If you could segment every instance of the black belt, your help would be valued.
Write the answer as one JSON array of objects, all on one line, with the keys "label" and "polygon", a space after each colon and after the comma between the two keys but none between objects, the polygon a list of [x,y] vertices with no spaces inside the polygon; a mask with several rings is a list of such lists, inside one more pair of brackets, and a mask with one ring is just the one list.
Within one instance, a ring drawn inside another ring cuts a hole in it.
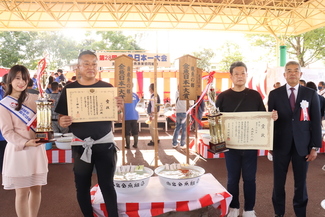
[{"label": "black belt", "polygon": [[58,119],[52,119],[52,121],[58,121]]}]

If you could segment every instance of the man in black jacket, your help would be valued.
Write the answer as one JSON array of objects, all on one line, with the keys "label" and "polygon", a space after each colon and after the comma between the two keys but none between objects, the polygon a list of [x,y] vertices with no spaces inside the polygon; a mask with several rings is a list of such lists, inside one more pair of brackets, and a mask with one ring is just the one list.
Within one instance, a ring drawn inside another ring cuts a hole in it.
[{"label": "man in black jacket", "polygon": [[278,119],[274,125],[273,165],[274,171],[274,186],[272,199],[275,213],[279,217],[284,216],[285,212],[285,185],[288,168],[291,160],[294,176],[294,184],[295,188],[293,202],[294,210],[297,217],[306,217],[306,208],[308,200],[306,181],[307,171],[309,162],[316,159],[318,150],[322,144],[320,111],[319,100],[316,91],[306,87],[299,85],[299,80],[302,74],[299,62],[291,61],[286,64],[284,74],[287,84],[270,92],[268,103],[268,111],[276,110],[278,113]]}]

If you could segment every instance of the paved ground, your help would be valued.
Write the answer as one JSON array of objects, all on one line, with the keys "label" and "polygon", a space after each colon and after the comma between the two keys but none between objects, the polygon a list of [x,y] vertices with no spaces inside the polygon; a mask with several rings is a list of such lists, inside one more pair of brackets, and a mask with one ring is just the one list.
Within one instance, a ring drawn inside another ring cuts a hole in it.
[{"label": "paved ground", "polygon": [[[49,164],[48,185],[44,186],[42,193],[42,202],[39,214],[39,217],[78,217],[82,216],[79,210],[76,200],[72,169],[72,164]],[[325,187],[324,183],[325,177],[325,172],[320,169],[325,163],[325,154],[319,154],[318,159],[310,164],[308,176],[308,188],[309,196],[308,213],[307,217],[325,217],[325,211],[321,208],[320,203],[325,197]],[[265,157],[258,157],[257,187],[257,199],[255,209],[258,217],[270,217],[274,216],[271,200],[272,182],[272,163]],[[150,167],[154,162],[153,147],[149,147],[145,144],[149,142],[148,131],[145,130],[140,133],[141,138],[139,144],[139,148],[127,151],[126,156],[126,162],[134,164],[143,164]],[[167,132],[161,131],[160,136],[161,143],[159,145],[159,162],[163,164],[177,162],[183,163],[186,161],[185,152],[179,149],[175,150],[171,148],[171,137],[172,131]],[[212,174],[222,185],[226,185],[227,178],[224,159],[211,159],[207,160],[199,159],[196,164],[205,168],[206,172]],[[0,188],[0,217],[16,217],[14,209],[14,191],[6,191]],[[183,213],[168,213],[158,217],[212,217],[219,216],[212,207],[208,207],[195,211]],[[287,206],[286,217],[294,217],[292,205],[293,180],[290,168],[287,180]],[[115,132],[117,143],[121,148],[120,135],[119,131]],[[196,155],[190,155],[191,160],[195,159]],[[92,183],[97,183],[95,176]],[[121,162],[121,155],[118,160]],[[241,201],[243,200],[241,195]]]}]

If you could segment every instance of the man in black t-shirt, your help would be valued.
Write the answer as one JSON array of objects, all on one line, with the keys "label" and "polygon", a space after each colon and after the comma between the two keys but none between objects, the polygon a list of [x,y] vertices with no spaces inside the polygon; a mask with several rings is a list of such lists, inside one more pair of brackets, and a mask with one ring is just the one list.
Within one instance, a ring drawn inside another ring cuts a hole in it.
[{"label": "man in black t-shirt", "polygon": [[[245,201],[244,202],[244,208],[243,217],[256,217],[254,210],[256,195],[256,184],[257,158],[257,150],[249,150],[229,149],[229,151],[225,153],[226,165],[228,174],[227,189],[233,196],[230,206],[228,217],[238,217],[240,205],[239,202],[239,182],[242,174],[244,186],[243,189]],[[264,104],[260,95],[257,91],[249,89],[245,87],[247,75],[247,66],[242,62],[234,62],[230,68],[230,78],[232,81],[234,86],[218,95],[216,103],[216,107],[219,107],[220,112],[238,112],[261,111],[266,111]],[[275,118],[275,112],[272,117]]]},{"label": "man in black t-shirt", "polygon": [[[93,212],[90,195],[91,179],[94,167],[96,167],[98,182],[110,217],[118,217],[117,200],[113,180],[116,164],[116,152],[114,140],[114,136],[111,131],[112,125],[112,121],[83,122],[73,123],[72,117],[68,115],[67,100],[67,89],[74,88],[83,88],[112,87],[111,84],[96,79],[97,69],[97,58],[96,54],[90,51],[83,51],[78,58],[78,67],[80,78],[76,81],[67,85],[62,91],[61,95],[56,108],[55,112],[59,113],[59,123],[61,127],[68,127],[74,136],[72,143],[72,152],[74,160],[74,167],[75,183],[77,191],[77,199],[82,212],[85,217],[94,217]],[[123,109],[124,103],[122,97],[116,97],[117,105],[119,112]]]}]

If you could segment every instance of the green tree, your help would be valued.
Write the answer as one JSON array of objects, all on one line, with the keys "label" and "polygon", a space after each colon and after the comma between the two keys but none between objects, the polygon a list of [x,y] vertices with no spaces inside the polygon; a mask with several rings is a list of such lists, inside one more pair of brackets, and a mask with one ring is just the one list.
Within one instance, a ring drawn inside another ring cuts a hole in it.
[{"label": "green tree", "polygon": [[222,45],[221,49],[222,59],[220,62],[220,70],[225,71],[229,71],[230,65],[234,62],[239,61],[243,61],[243,57],[241,51],[240,53],[239,45],[235,43],[228,41],[227,41]]},{"label": "green tree", "polygon": [[324,48],[325,42],[325,28],[323,27],[316,29],[299,35],[287,37],[286,41],[288,46],[288,53],[293,54],[298,60],[298,61],[302,67],[305,67],[315,62],[324,58],[325,56],[325,52]]},{"label": "green tree", "polygon": [[0,32],[0,66],[11,68],[10,67],[16,64],[21,64],[25,65],[28,69],[36,69],[38,64],[39,60],[46,56],[48,63],[47,67],[49,70],[53,70],[63,66],[69,63],[73,59],[75,59],[78,54],[80,47],[77,43],[70,39],[64,36],[59,32],[38,32],[16,31],[10,31],[6,32]]},{"label": "green tree", "polygon": [[27,54],[27,51],[34,48],[34,41],[35,37],[37,34],[37,32],[32,32],[20,31],[22,32],[14,31],[7,31],[3,32],[0,32],[0,65],[4,67],[8,67],[9,68],[16,64],[23,64],[27,66],[25,67],[30,67],[30,62],[31,56]]},{"label": "green tree", "polygon": [[99,31],[95,33],[101,36],[101,40],[99,41],[94,41],[90,47],[94,50],[142,50],[142,48],[136,44],[136,40],[131,36],[126,36],[120,31],[108,31],[102,32],[104,31]]},{"label": "green tree", "polygon": [[[323,27],[316,29],[299,35],[283,37],[283,41],[287,47],[287,52],[292,59],[296,59],[302,67],[306,67],[311,64],[317,61],[322,60],[325,56],[324,43],[325,45],[325,28]],[[267,49],[270,54],[265,58],[268,58],[276,56],[276,51],[278,49],[276,41],[276,37],[269,35],[259,35],[249,34],[245,36],[251,41],[252,46],[261,46]]]},{"label": "green tree", "polygon": [[215,54],[212,49],[209,49],[205,48],[201,51],[191,53],[194,55],[192,56],[194,56],[200,59],[200,60],[197,61],[197,67],[203,69],[205,71],[210,71],[210,61],[215,55]]},{"label": "green tree", "polygon": [[48,61],[48,69],[53,70],[60,68],[70,63],[70,61],[75,59],[78,55],[81,45],[64,35],[60,32],[39,32],[38,37],[38,46],[40,51],[38,54],[38,58],[46,56]]},{"label": "green tree", "polygon": [[93,50],[141,50],[133,37],[124,35],[119,31],[97,32],[98,36],[100,36],[100,40],[95,40],[91,32],[87,32],[85,40],[77,42],[66,36],[62,32],[54,31],[41,31],[37,32],[17,31],[10,31],[6,32],[0,32],[0,65],[9,68],[16,64],[22,64],[32,70],[36,69],[39,60],[46,56],[47,60],[47,70],[55,70],[68,64],[77,57],[80,50],[92,49]]}]

